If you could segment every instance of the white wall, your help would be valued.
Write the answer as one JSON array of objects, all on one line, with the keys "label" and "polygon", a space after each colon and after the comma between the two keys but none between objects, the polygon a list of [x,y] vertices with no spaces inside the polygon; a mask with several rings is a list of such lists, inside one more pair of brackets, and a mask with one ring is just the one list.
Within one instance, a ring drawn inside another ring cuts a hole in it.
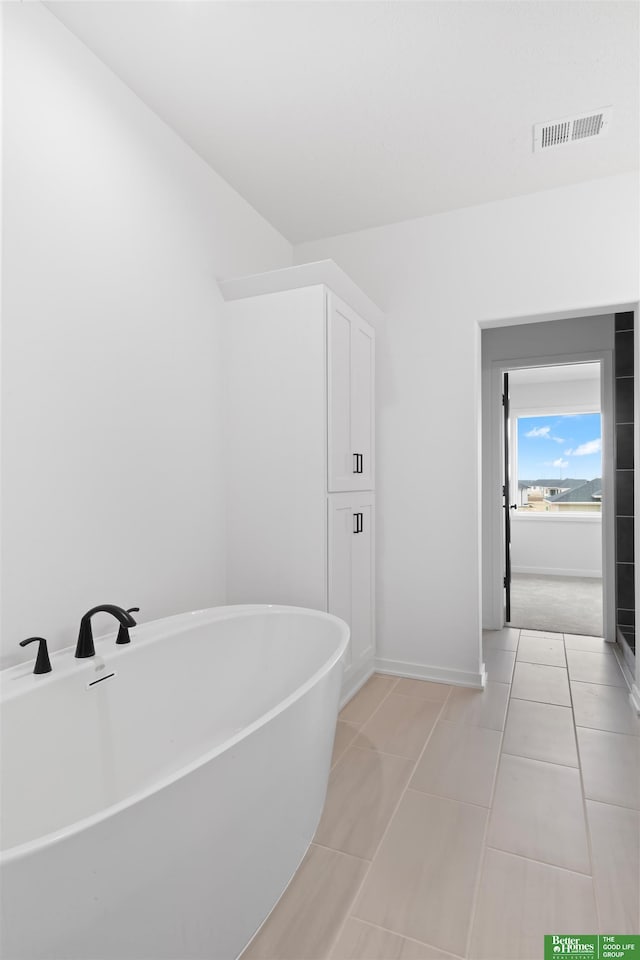
[{"label": "white wall", "polygon": [[638,188],[636,175],[629,174],[301,245],[294,250],[296,263],[332,256],[388,315],[378,343],[378,640],[382,659],[477,672],[480,658],[480,325],[512,319],[632,302],[638,300]]},{"label": "white wall", "polygon": [[511,515],[511,561],[513,573],[578,577],[602,577],[602,525],[600,515],[590,516],[559,515],[540,513],[525,513],[518,511]]},{"label": "white wall", "polygon": [[[4,665],[34,655],[17,647],[20,638],[42,634],[56,647],[75,642],[79,617],[100,601],[139,606],[144,620],[224,601],[224,492],[221,444],[219,317],[223,305],[214,279],[289,265],[292,247],[174,134],[42,6],[4,3],[4,50],[3,541],[2,651]],[[109,628],[109,620],[97,618],[96,629]]]},{"label": "white wall", "polygon": [[511,416],[529,416],[536,415],[533,411],[539,411],[540,415],[551,414],[564,414],[582,412],[598,412],[600,408],[600,378],[578,380],[552,381],[541,383],[517,383],[512,375],[509,382],[510,408]]}]

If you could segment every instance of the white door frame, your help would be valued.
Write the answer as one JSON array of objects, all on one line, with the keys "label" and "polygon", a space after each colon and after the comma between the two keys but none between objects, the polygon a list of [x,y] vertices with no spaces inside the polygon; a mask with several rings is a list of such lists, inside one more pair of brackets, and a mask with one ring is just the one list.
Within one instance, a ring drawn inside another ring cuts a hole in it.
[{"label": "white door frame", "polygon": [[488,446],[490,462],[489,473],[490,490],[482,495],[490,497],[490,530],[483,531],[483,537],[489,540],[491,561],[491,574],[490,609],[484,611],[483,621],[488,629],[501,629],[504,625],[503,579],[504,575],[504,516],[502,490],[503,451],[502,440],[502,407],[503,373],[510,370],[544,366],[554,366],[588,362],[600,362],[600,382],[602,433],[602,538],[603,627],[605,639],[612,641],[616,638],[615,615],[615,525],[614,502],[614,439],[613,392],[613,350],[609,350],[548,356],[531,356],[492,361],[490,365],[490,417],[489,436],[483,440]]}]

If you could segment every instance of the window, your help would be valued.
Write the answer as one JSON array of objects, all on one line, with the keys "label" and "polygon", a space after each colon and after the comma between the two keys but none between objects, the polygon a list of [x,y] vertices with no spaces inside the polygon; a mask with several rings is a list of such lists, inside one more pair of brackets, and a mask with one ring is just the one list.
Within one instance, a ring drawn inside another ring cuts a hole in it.
[{"label": "window", "polygon": [[562,514],[581,512],[601,513],[602,490],[601,414],[589,413],[536,416],[517,416],[516,442],[514,452],[518,491],[518,506],[529,512],[540,512]]}]

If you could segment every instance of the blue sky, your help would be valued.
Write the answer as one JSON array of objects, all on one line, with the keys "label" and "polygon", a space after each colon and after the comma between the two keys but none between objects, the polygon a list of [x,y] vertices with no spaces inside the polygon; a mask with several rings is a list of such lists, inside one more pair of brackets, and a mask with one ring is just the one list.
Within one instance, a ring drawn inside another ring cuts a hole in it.
[{"label": "blue sky", "polygon": [[592,479],[601,476],[601,414],[584,414],[543,417],[532,417],[518,418],[518,480],[533,480],[537,478],[562,478],[566,477]]}]

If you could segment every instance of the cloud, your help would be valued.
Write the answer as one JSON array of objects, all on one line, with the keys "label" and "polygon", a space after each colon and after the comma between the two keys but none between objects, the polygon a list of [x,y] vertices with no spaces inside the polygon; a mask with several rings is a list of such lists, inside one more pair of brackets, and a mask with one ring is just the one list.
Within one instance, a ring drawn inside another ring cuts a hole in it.
[{"label": "cloud", "polygon": [[553,461],[551,465],[555,467],[563,468],[563,469],[567,467],[569,465],[568,461],[564,460],[560,458],[554,461]]},{"label": "cloud", "polygon": [[551,426],[542,426],[540,427],[535,427],[529,430],[524,436],[528,438],[535,438],[550,439],[561,444],[566,442],[564,438],[561,438],[551,434]]},{"label": "cloud", "polygon": [[565,450],[565,456],[579,456],[592,455],[601,452],[601,438],[598,438],[591,441],[586,442],[573,449]]}]

